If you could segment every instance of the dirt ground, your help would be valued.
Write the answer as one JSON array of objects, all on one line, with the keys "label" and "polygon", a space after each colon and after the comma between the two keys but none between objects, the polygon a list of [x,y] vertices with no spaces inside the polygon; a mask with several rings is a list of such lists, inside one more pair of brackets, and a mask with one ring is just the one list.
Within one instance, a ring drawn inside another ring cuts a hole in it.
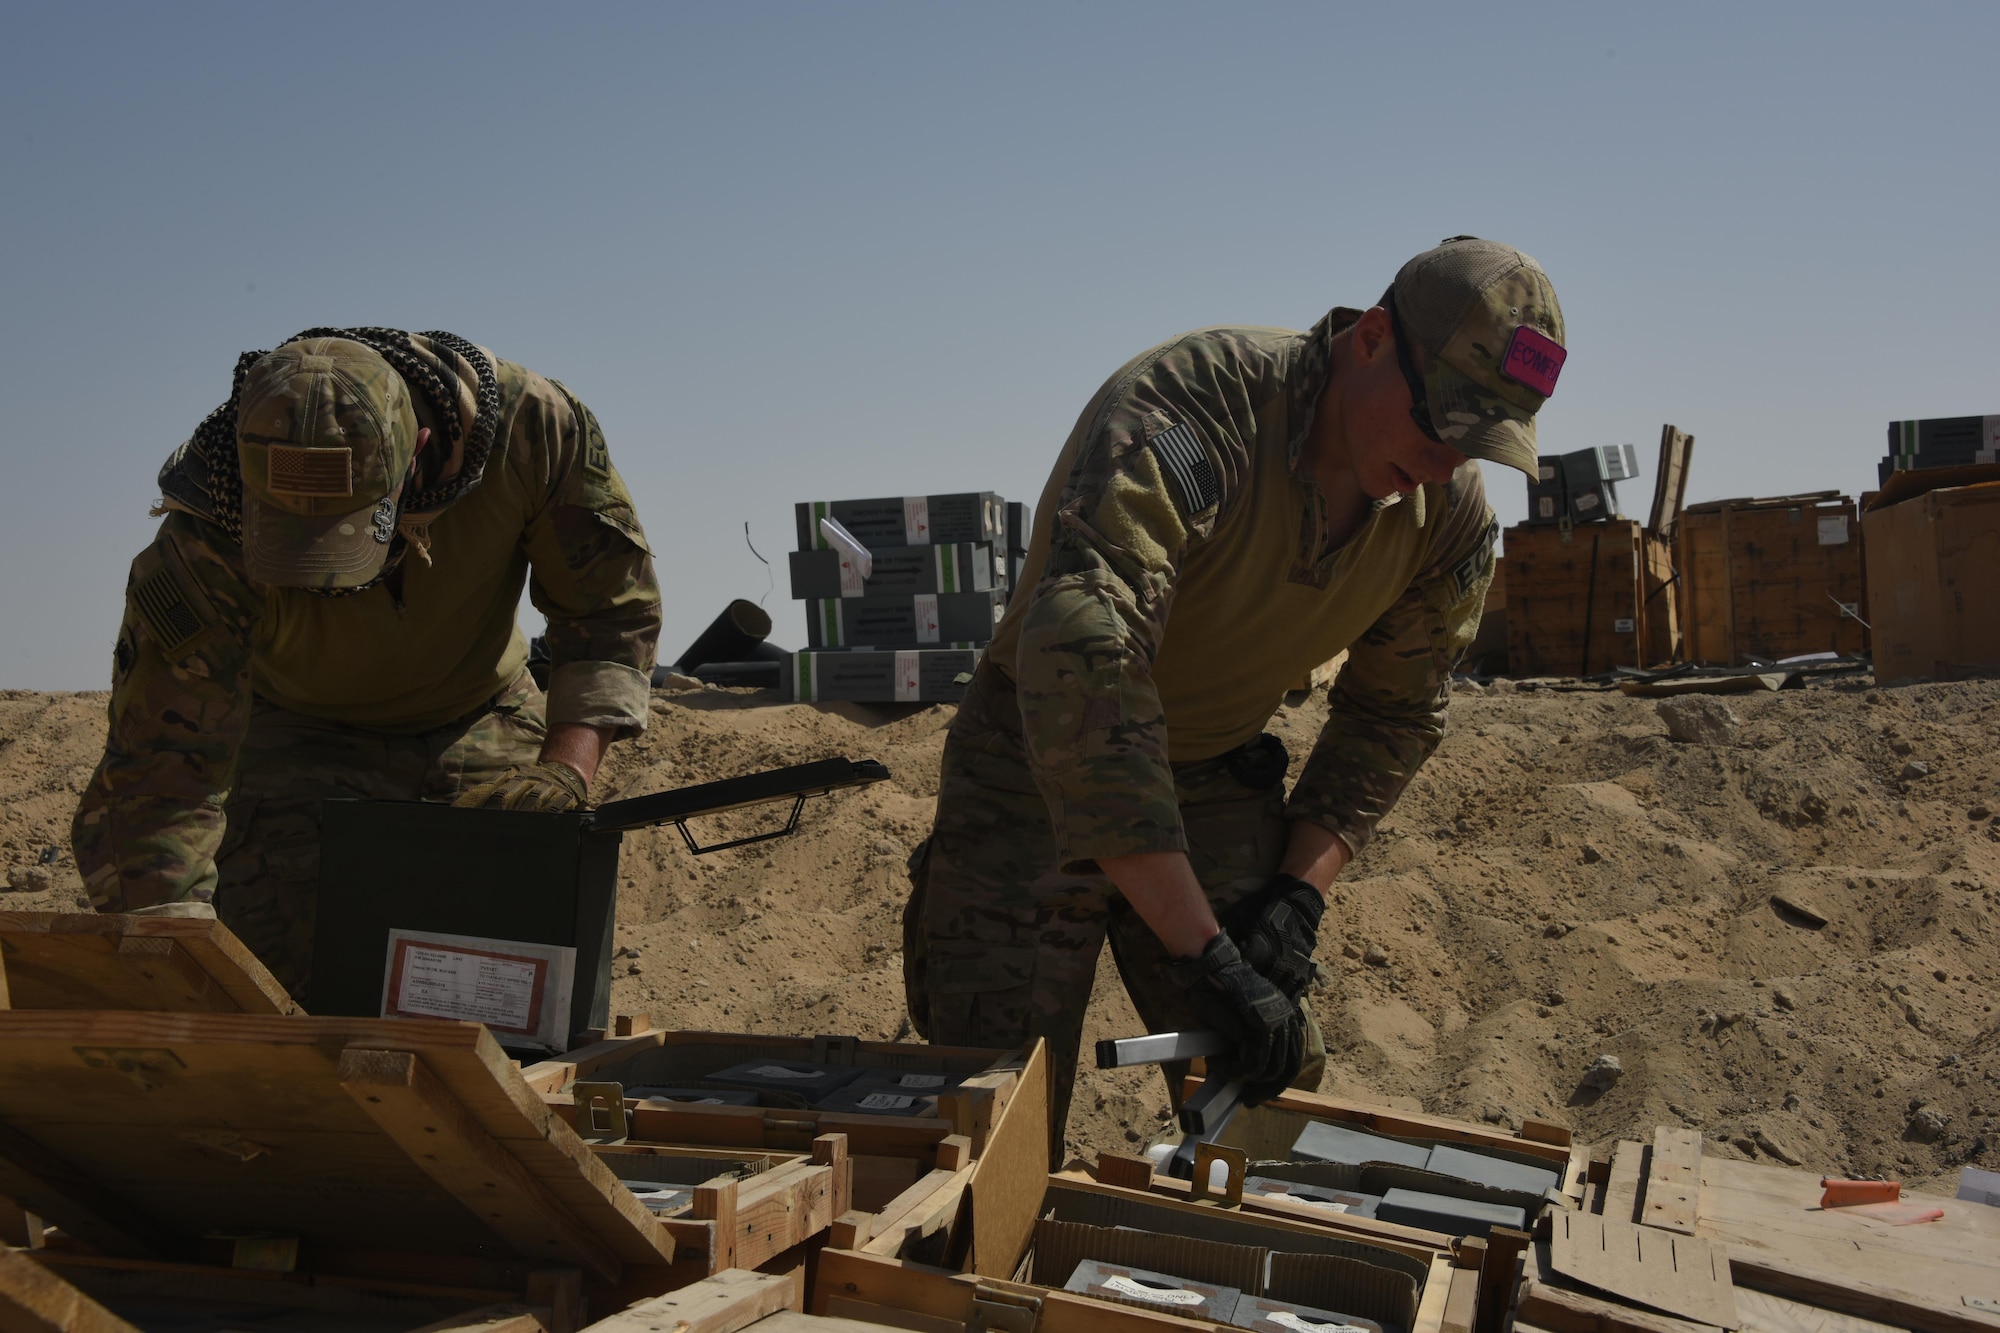
[{"label": "dirt ground", "polygon": [[[1445,743],[1339,885],[1321,937],[1326,983],[1312,996],[1331,1054],[1325,1091],[1507,1125],[1531,1115],[1567,1122],[1587,1141],[1646,1136],[1660,1122],[1698,1126],[1714,1151],[1848,1174],[1885,1173],[1935,1188],[1968,1162],[2000,1167],[2000,920],[2000,681],[1878,689],[1856,681],[1730,700],[1739,722],[1718,742],[1671,741],[1652,701],[1542,684],[1462,688]],[[886,762],[894,781],[811,805],[795,838],[695,859],[670,828],[629,836],[623,857],[615,1007],[679,1028],[906,1037],[899,942],[905,855],[927,830],[949,706],[773,705],[768,693],[701,689],[658,693],[650,732],[613,752],[601,795],[631,795],[834,754]],[[81,890],[67,846],[68,815],[102,745],[104,695],[0,692],[0,858],[12,886],[0,906],[72,909]],[[1155,1073],[1083,1074],[1068,1135],[1074,1155],[1148,1139],[1165,1121],[1165,1095]],[[1139,1030],[1106,957],[1086,1040]],[[1273,723],[1300,763],[1325,713],[1313,699]],[[1585,1086],[1583,1074],[1603,1054],[1623,1066],[1608,1091]],[[709,836],[750,832],[761,814],[719,818]],[[1775,904],[1781,896],[1825,924]]]}]

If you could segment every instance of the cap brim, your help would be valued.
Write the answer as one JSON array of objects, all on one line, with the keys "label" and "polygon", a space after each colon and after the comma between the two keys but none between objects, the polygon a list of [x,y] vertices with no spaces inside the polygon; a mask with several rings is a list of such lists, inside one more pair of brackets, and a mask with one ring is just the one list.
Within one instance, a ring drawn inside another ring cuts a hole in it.
[{"label": "cap brim", "polygon": [[246,487],[242,497],[243,549],[246,573],[255,581],[282,586],[326,589],[355,587],[368,583],[380,573],[390,549],[390,541],[377,541],[375,516],[380,500],[352,513],[329,516],[301,515],[271,506]]},{"label": "cap brim", "polygon": [[1532,480],[1539,478],[1534,413],[1502,397],[1438,358],[1424,374],[1431,422],[1442,442],[1471,457],[1515,467]]}]

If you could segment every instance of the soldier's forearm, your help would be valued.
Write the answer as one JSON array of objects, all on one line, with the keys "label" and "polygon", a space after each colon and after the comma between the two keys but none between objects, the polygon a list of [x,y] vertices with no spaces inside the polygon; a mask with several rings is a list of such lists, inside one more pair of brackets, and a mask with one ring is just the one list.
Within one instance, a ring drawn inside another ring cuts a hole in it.
[{"label": "soldier's forearm", "polygon": [[1353,853],[1346,841],[1333,831],[1306,820],[1291,821],[1286,853],[1279,867],[1281,872],[1311,884],[1326,896],[1332,882],[1352,859]]},{"label": "soldier's forearm", "polygon": [[1196,958],[1220,929],[1206,895],[1184,852],[1158,852],[1099,858],[1099,865],[1172,955]]},{"label": "soldier's forearm", "polygon": [[592,783],[605,754],[615,735],[613,729],[577,723],[556,723],[549,727],[539,757],[542,762],[560,762],[576,770],[588,785]]}]

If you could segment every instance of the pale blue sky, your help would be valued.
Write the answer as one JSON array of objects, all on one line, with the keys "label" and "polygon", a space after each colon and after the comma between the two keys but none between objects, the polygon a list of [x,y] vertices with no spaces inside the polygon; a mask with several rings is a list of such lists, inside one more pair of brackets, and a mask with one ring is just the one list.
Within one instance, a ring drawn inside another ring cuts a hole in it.
[{"label": "pale blue sky", "polygon": [[[1227,322],[1306,326],[1332,304],[1372,301],[1404,258],[1455,232],[1505,239],[1541,259],[1563,297],[1573,354],[1541,425],[1543,451],[1635,442],[1646,472],[1620,499],[1643,515],[1662,420],[1698,436],[1690,498],[1871,486],[1889,418],[2000,412],[1996,69],[2000,5],[1062,4],[369,5],[341,4],[5,5],[0,60],[0,368],[7,484],[0,492],[0,687],[101,688],[128,561],[147,540],[157,464],[226,393],[234,356],[320,323],[448,328],[566,382],[596,409],[660,559],[671,658],[730,595],[764,596],[765,572],[742,546],[745,520],[779,573],[767,601],[787,646],[804,638],[781,571],[795,499],[985,489],[1033,500],[1072,419],[1101,380],[1130,355],[1184,328]],[[1517,475],[1488,469],[1503,523],[1525,511]]]}]

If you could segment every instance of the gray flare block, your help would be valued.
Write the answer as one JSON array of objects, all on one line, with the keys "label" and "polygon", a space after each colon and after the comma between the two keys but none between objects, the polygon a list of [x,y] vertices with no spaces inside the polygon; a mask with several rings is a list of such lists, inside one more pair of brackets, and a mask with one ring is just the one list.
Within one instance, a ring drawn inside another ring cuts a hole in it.
[{"label": "gray flare block", "polygon": [[806,602],[809,648],[930,646],[961,642],[989,642],[1006,596],[998,590],[951,594],[920,594],[912,596],[810,599]]},{"label": "gray flare block", "polygon": [[796,551],[789,554],[790,594],[793,599],[898,597],[922,594],[969,593],[1004,589],[1007,571],[998,548],[990,543],[958,543],[924,547],[909,547],[873,552],[871,574],[864,580],[837,550]]},{"label": "gray flare block", "polygon": [[852,1066],[830,1066],[803,1061],[763,1058],[748,1061],[707,1075],[705,1081],[757,1092],[790,1094],[802,1097],[809,1103],[861,1077],[865,1071]]},{"label": "gray flare block", "polygon": [[788,701],[844,700],[862,702],[956,702],[961,698],[981,655],[977,648],[937,648],[931,649],[799,651],[781,663],[780,696]]},{"label": "gray flare block", "polygon": [[1375,1321],[1256,1296],[1245,1295],[1238,1300],[1231,1323],[1235,1326],[1264,1333],[1389,1333],[1385,1326]]},{"label": "gray flare block", "polygon": [[1560,1187],[1561,1175],[1555,1169],[1527,1165],[1450,1146],[1441,1145],[1431,1150],[1427,1166],[1432,1172],[1498,1189],[1540,1196],[1550,1189]]},{"label": "gray flare block", "polygon": [[931,1116],[936,1114],[937,1092],[899,1086],[889,1081],[865,1077],[824,1096],[814,1104],[816,1109],[830,1112],[906,1116]]},{"label": "gray flare block", "polygon": [[1340,1125],[1312,1121],[1293,1144],[1291,1155],[1294,1160],[1310,1160],[1352,1165],[1379,1162],[1423,1168],[1427,1166],[1430,1149]]},{"label": "gray flare block", "polygon": [[1455,1198],[1413,1190],[1393,1188],[1385,1193],[1376,1215],[1379,1220],[1398,1223],[1453,1236],[1486,1236],[1495,1225],[1525,1230],[1526,1216],[1523,1208]]},{"label": "gray flare block", "polygon": [[818,521],[831,517],[869,550],[963,542],[999,542],[1005,540],[1005,502],[994,492],[973,492],[939,495],[800,502],[795,507],[799,550],[823,549],[830,545]]},{"label": "gray flare block", "polygon": [[1065,1290],[1158,1309],[1190,1320],[1229,1323],[1242,1294],[1237,1288],[1187,1280],[1175,1276],[1094,1260],[1081,1261],[1065,1284]]}]

